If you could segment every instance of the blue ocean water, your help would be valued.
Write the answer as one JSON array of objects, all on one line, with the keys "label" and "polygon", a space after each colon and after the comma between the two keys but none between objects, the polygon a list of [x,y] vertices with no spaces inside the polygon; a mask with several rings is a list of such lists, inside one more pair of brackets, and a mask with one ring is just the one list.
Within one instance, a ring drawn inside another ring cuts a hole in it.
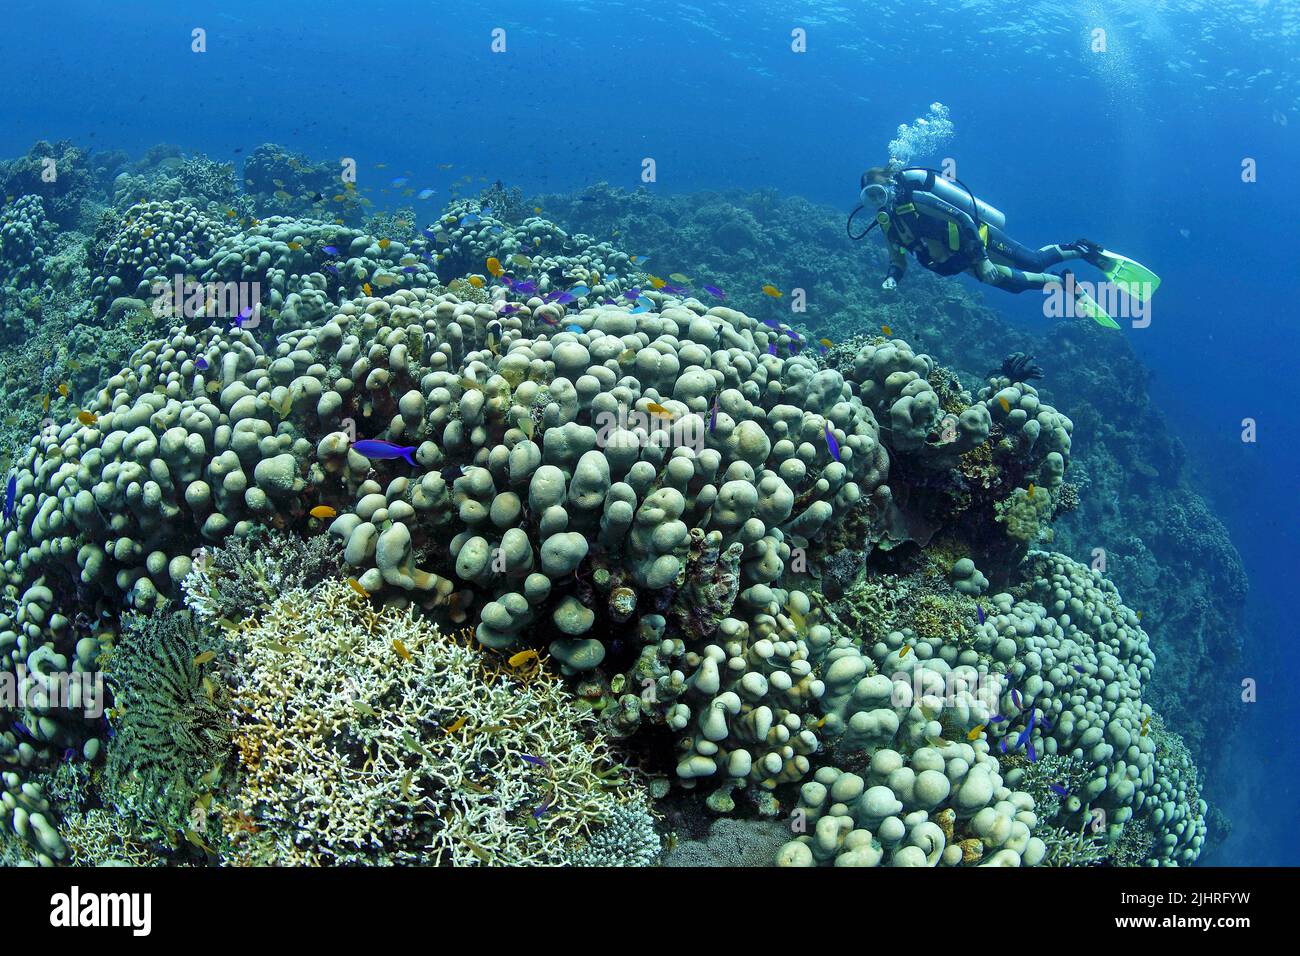
[{"label": "blue ocean water", "polygon": [[[963,182],[1007,214],[1010,232],[1031,246],[1087,236],[1152,266],[1164,279],[1149,328],[1123,328],[1135,360],[1152,370],[1152,395],[1242,557],[1251,588],[1239,677],[1258,681],[1258,698],[1230,728],[1229,761],[1207,785],[1233,821],[1232,835],[1201,862],[1275,865],[1300,863],[1300,836],[1289,818],[1297,800],[1297,631],[1294,606],[1300,460],[1296,354],[1296,136],[1300,134],[1300,4],[1291,0],[966,2],[626,2],[416,2],[320,0],[307,4],[63,0],[9,0],[5,14],[0,157],[20,156],[39,138],[138,155],[161,142],[235,163],[267,141],[321,160],[347,156],[431,190],[431,216],[466,172],[538,193],[572,192],[599,182],[665,194],[765,188],[851,211],[863,168],[885,162],[888,141],[936,100],[947,107],[956,133],[928,163],[953,158]],[[986,292],[983,301],[1015,326],[1035,333],[1047,322],[1033,297]],[[1258,441],[1242,441],[1244,419],[1257,422]],[[195,28],[206,32],[206,52],[190,49]],[[792,31],[806,31],[806,52],[792,50]],[[646,157],[655,160],[656,182],[641,181]],[[505,51],[492,52],[493,30],[504,30]],[[397,191],[375,202],[398,207]],[[1104,30],[1105,52],[1091,48]]]}]

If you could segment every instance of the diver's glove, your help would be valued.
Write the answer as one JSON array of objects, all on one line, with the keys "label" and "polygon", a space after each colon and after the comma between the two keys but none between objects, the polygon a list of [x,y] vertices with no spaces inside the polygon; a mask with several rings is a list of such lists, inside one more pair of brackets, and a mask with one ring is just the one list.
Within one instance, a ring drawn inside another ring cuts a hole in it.
[{"label": "diver's glove", "polygon": [[976,269],[977,276],[981,282],[988,284],[996,284],[999,277],[999,273],[997,267],[989,258],[985,257],[977,264]]},{"label": "diver's glove", "polygon": [[881,289],[885,291],[894,291],[897,287],[897,280],[892,276],[888,276],[881,285]]}]

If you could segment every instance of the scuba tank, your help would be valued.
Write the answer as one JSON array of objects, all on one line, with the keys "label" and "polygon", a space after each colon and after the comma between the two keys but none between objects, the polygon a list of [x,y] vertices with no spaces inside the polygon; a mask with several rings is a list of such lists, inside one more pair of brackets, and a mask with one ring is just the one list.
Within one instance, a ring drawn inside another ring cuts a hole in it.
[{"label": "scuba tank", "polygon": [[1003,213],[977,197],[959,181],[950,180],[937,170],[924,167],[908,167],[898,173],[896,177],[910,189],[919,189],[930,193],[966,213],[978,224],[982,222],[999,229],[1005,228],[1005,217]]}]

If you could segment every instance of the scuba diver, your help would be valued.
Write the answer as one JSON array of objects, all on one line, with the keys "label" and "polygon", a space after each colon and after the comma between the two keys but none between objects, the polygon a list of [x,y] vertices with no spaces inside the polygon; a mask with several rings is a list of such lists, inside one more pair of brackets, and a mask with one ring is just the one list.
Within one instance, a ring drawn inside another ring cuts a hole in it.
[{"label": "scuba diver", "polygon": [[[1079,258],[1100,269],[1107,279],[1143,303],[1159,286],[1160,278],[1140,264],[1086,239],[1031,249],[1006,234],[1004,214],[975,196],[964,184],[933,169],[911,166],[892,173],[889,167],[871,167],[861,176],[861,205],[849,216],[848,235],[859,240],[879,224],[886,240],[891,264],[881,288],[893,291],[905,270],[909,251],[924,268],[946,277],[965,271],[984,283],[1015,293],[1063,285],[1073,291],[1076,311],[1111,329],[1120,327],[1089,294],[1076,284],[1070,271],[1060,275],[1045,271],[1052,266]],[[852,218],[866,206],[877,210],[873,224],[856,236],[852,231]]]}]

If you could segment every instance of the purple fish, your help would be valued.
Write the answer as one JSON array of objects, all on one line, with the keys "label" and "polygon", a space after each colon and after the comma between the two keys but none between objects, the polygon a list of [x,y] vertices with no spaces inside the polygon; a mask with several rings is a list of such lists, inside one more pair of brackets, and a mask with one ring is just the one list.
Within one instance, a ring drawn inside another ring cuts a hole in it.
[{"label": "purple fish", "polygon": [[576,301],[578,297],[567,291],[563,291],[556,295],[553,301],[558,304],[565,305]]},{"label": "purple fish", "polygon": [[762,323],[769,327],[778,330],[783,329],[783,325],[779,322],[773,319],[764,319]]},{"label": "purple fish", "polygon": [[384,440],[365,439],[360,441],[353,442],[351,448],[361,455],[371,460],[389,460],[399,458],[403,458],[413,466],[417,465],[413,457],[415,446],[403,447]]},{"label": "purple fish", "polygon": [[75,748],[67,748],[63,754],[63,760],[66,762],[71,762],[75,757],[77,752]]},{"label": "purple fish", "polygon": [[325,263],[324,268],[336,276],[340,273],[336,265],[332,263]]},{"label": "purple fish", "polygon": [[521,758],[527,762],[545,769],[550,767],[544,759],[527,754],[522,754]]},{"label": "purple fish", "polygon": [[1085,669],[1081,666],[1076,664],[1074,668],[1078,673],[1082,674],[1086,673]]},{"label": "purple fish", "polygon": [[34,736],[31,732],[21,721],[15,721],[13,726],[23,734],[35,740]]},{"label": "purple fish", "polygon": [[330,244],[326,246],[322,247],[322,251],[328,255],[333,256],[338,255],[338,249]]},{"label": "purple fish", "polygon": [[210,367],[207,361],[204,357],[200,356],[195,361],[195,367],[200,371],[205,371]]},{"label": "purple fish", "polygon": [[1006,721],[1008,719],[1004,716],[1000,715],[994,715],[989,719],[988,723],[998,723]]},{"label": "purple fish", "polygon": [[623,296],[626,300],[635,302],[640,296],[641,292],[639,288],[633,288],[623,293]]},{"label": "purple fish", "polygon": [[531,281],[517,282],[513,287],[515,291],[521,294],[531,294],[537,291],[537,284]]},{"label": "purple fish", "polygon": [[1070,793],[1068,789],[1061,785],[1054,783],[1049,785],[1050,789],[1059,796],[1064,797],[1068,797]]},{"label": "purple fish", "polygon": [[775,344],[774,342],[769,342],[768,347],[768,354],[773,355],[777,355]]},{"label": "purple fish", "polygon": [[532,811],[533,819],[540,819],[548,810],[551,804],[552,797],[548,793],[548,795],[541,805]]},{"label": "purple fish", "polygon": [[715,396],[714,402],[713,402],[708,430],[710,433],[714,432],[716,427],[719,408],[718,398]]},{"label": "purple fish", "polygon": [[827,442],[828,448],[833,458],[837,461],[841,460],[839,445],[832,432],[828,424],[825,430],[825,435]]},{"label": "purple fish", "polygon": [[403,272],[408,273],[413,273],[417,271],[416,266],[407,266],[403,268]]},{"label": "purple fish", "polygon": [[682,287],[670,284],[666,284],[662,287],[661,291],[669,294],[681,296],[686,294],[688,290]]},{"label": "purple fish", "polygon": [[1010,693],[1012,703],[1017,709],[1021,709],[1023,705],[1023,700],[1018,690],[1013,688]]},{"label": "purple fish", "polygon": [[977,612],[979,624],[983,625],[985,622],[985,613],[980,605],[977,605]]},{"label": "purple fish", "polygon": [[718,287],[711,285],[706,285],[703,287],[704,291],[716,298],[724,300],[726,299],[725,293]]}]

